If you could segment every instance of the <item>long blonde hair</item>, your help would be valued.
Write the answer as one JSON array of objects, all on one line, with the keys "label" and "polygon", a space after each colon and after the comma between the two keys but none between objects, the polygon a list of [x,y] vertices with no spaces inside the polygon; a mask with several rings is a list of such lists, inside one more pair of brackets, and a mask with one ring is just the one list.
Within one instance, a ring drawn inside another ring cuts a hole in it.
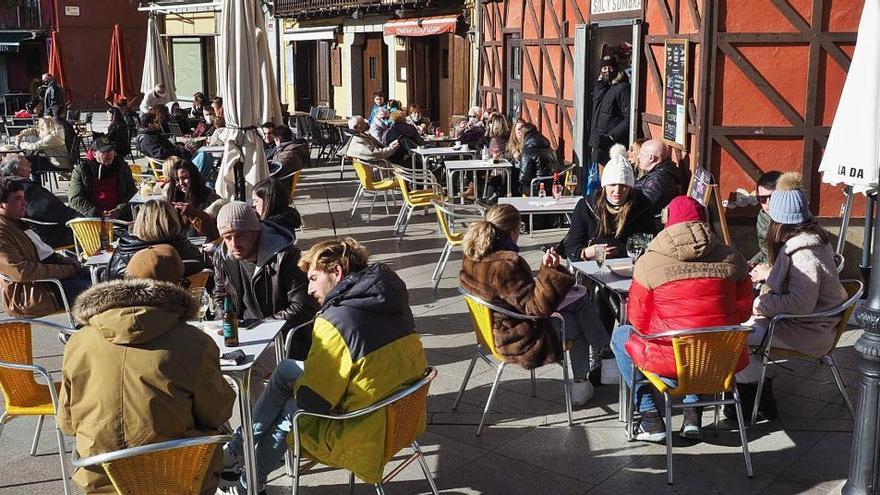
[{"label": "long blonde hair", "polygon": [[50,117],[43,117],[38,120],[37,125],[37,130],[41,138],[46,137],[50,135],[60,135],[63,139],[63,129],[55,122],[54,118]]},{"label": "long blonde hair", "polygon": [[487,211],[483,220],[471,223],[463,238],[462,250],[465,256],[474,260],[479,260],[496,249],[499,243],[505,238],[509,238],[511,233],[519,231],[521,219],[519,211],[510,204],[499,204],[494,206]]},{"label": "long blonde hair", "polygon": [[131,232],[140,239],[147,242],[157,242],[170,241],[178,238],[181,233],[181,224],[177,213],[168,201],[152,199],[144,203],[141,207],[136,218]]},{"label": "long blonde hair", "polygon": [[516,125],[524,125],[528,123],[522,119],[517,119],[510,127],[510,133],[505,152],[506,156],[518,156],[522,151],[522,142],[516,134]]}]

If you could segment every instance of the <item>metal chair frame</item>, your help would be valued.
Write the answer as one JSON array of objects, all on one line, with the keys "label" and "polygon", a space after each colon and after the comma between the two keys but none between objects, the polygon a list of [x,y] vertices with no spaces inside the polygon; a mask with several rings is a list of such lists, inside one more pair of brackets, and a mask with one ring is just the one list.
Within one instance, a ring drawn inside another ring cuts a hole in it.
[{"label": "metal chair frame", "polygon": [[422,198],[429,196],[433,199],[443,199],[443,189],[431,172],[415,169],[411,170],[395,165],[394,172],[403,200],[403,204],[396,220],[393,235],[398,236],[401,241],[406,231],[413,212],[417,208],[429,209],[432,205],[431,201],[423,202]]},{"label": "metal chair frame", "polygon": [[[576,170],[577,164],[573,164],[560,170],[558,173],[563,179],[562,183],[563,187],[563,195],[569,188],[570,184],[567,178],[569,174]],[[536,177],[530,181],[530,185],[529,196],[535,196],[537,193],[537,188],[539,183],[545,181],[554,179],[554,174],[549,176],[544,176]],[[551,191],[547,191],[548,197]],[[575,191],[569,191],[573,194]]]},{"label": "metal chair frame", "polygon": [[395,193],[399,188],[394,175],[395,170],[387,160],[369,161],[344,157],[343,160],[347,158],[351,160],[353,169],[358,164],[372,169],[371,173],[378,170],[379,181],[391,180],[393,185],[383,188],[375,188],[375,179],[369,180],[369,188],[365,187],[365,181],[362,180],[355,170],[359,185],[352,202],[351,209],[351,218],[355,216],[358,205],[365,194],[371,195],[372,199],[369,211],[367,217],[367,223],[370,223],[372,213],[377,198],[380,192],[383,196],[386,214],[390,214],[388,203],[388,194],[390,191],[393,204],[396,206],[397,202]]},{"label": "metal chair frame", "polygon": [[55,278],[41,279],[26,281],[16,281],[4,274],[0,274],[0,280],[8,284],[15,283],[23,283],[32,284],[45,283],[54,285],[57,289],[60,295],[63,307],[71,327],[75,327],[75,324],[69,302],[63,288],[63,286],[60,280]]},{"label": "metal chair frame", "polygon": [[[456,238],[456,234],[463,237],[463,233],[458,233],[454,232],[454,228],[457,222],[462,223],[470,221],[475,221],[483,219],[483,215],[479,209],[466,207],[462,205],[456,205],[444,202],[442,199],[436,199],[432,202],[435,209],[440,228],[447,242],[442,252],[432,275],[433,289],[436,292],[454,246],[461,245],[461,237]],[[472,213],[461,213],[461,209],[469,209]]]},{"label": "metal chair frame", "polygon": [[64,224],[73,230],[74,246],[77,257],[81,259],[86,259],[94,254],[86,254],[81,241],[72,225],[79,223],[90,222],[102,222],[106,225],[101,226],[104,229],[108,229],[108,239],[111,243],[113,239],[113,225],[116,225],[127,228],[131,223],[125,221],[113,219],[103,219],[95,217],[85,217],[83,218],[76,218],[68,221]]},{"label": "metal chair frame", "polygon": [[[672,434],[672,410],[676,408],[713,406],[714,412],[714,427],[717,432],[719,413],[718,409],[720,405],[733,404],[736,410],[738,425],[748,478],[753,478],[753,469],[748,448],[748,440],[746,434],[746,428],[739,394],[736,388],[735,377],[735,370],[736,360],[734,360],[729,379],[730,386],[728,390],[720,390],[720,394],[732,391],[733,398],[718,398],[718,392],[713,400],[702,400],[695,403],[683,404],[673,404],[672,396],[684,395],[687,391],[680,391],[681,386],[674,389],[665,388],[663,392],[665,407],[667,473],[667,484],[673,484]],[[646,335],[633,328],[633,335],[637,335],[646,340],[652,340],[664,338],[674,339],[680,337],[729,332],[738,332],[749,333],[753,332],[753,327],[742,325],[731,325],[669,331],[657,334]],[[631,376],[632,390],[626,389],[626,424],[628,441],[634,441],[634,390],[636,385],[655,385],[648,379],[636,381],[635,374],[637,367],[633,363],[633,372]],[[646,371],[639,369],[643,374],[657,376]],[[678,354],[676,350],[676,359],[678,362]]]},{"label": "metal chair frame", "polygon": [[[20,219],[27,224],[52,227],[52,226],[59,227],[63,226],[62,224],[55,222],[45,222],[24,217]],[[62,246],[55,248],[55,252],[62,251],[70,251],[76,247],[72,244],[70,245]]]},{"label": "metal chair frame", "polygon": [[[478,344],[471,360],[452,408],[453,411],[457,409],[478,358],[480,358],[496,370],[496,374],[479,423],[475,436],[480,436],[488,412],[494,400],[500,378],[507,363],[497,357],[493,343],[487,341],[488,351],[501,362],[496,365],[483,348],[478,322],[471,311]],[[519,320],[534,321],[545,319],[557,319],[562,331],[561,342],[566,342],[564,319],[559,313],[554,313],[547,318],[520,314],[487,302],[459,287],[460,294],[466,299],[486,308],[491,311]],[[570,353],[566,345],[564,346],[563,359],[560,364],[563,368],[563,381],[568,425],[573,427],[573,419],[571,393],[571,382]],[[531,389],[532,397],[536,396],[535,370],[530,370]]]},{"label": "metal chair frame", "polygon": [[[754,404],[751,414],[750,424],[755,424],[765,379],[767,366],[769,362],[773,361],[770,356],[772,352],[782,354],[787,358],[806,360],[818,360],[828,365],[831,371],[837,387],[852,418],[856,418],[855,410],[850,398],[835,360],[834,361],[833,353],[842,334],[847,326],[848,315],[856,302],[861,296],[864,290],[864,284],[858,280],[850,279],[841,281],[842,284],[855,284],[857,290],[842,303],[825,311],[801,315],[789,314],[781,314],[771,318],[764,343],[756,349],[761,355],[762,363],[761,372]],[[836,330],[837,334],[829,351],[822,356],[816,357],[785,348],[773,348],[772,343],[776,326],[779,321],[834,316],[840,315],[841,319]]]},{"label": "metal chair frame", "polygon": [[[293,495],[298,493],[300,473],[300,462],[303,458],[299,431],[299,420],[305,417],[311,417],[342,421],[358,418],[386,408],[390,405],[403,399],[430,385],[430,383],[437,375],[436,369],[428,368],[425,376],[414,383],[384,399],[370,406],[343,414],[322,414],[310,412],[300,409],[294,415],[292,420],[293,426],[292,430],[294,441],[293,453],[292,490]],[[383,495],[384,491],[383,485],[398,475],[404,468],[417,459],[434,495],[439,495],[438,489],[417,440],[413,440],[411,446],[414,452],[388,473],[375,487],[378,494]],[[354,474],[350,472],[349,481],[350,493],[353,493],[354,481]],[[309,460],[303,474],[318,462]]]},{"label": "metal chair frame", "polygon": [[[14,363],[0,360],[0,368],[4,368],[31,372],[38,375],[46,381],[54,412],[57,416],[59,405],[58,394],[54,386],[55,382],[50,372],[42,366],[33,363],[32,360],[30,364]],[[39,325],[46,326],[68,335],[77,332],[72,328],[68,328],[52,322],[37,319],[23,318],[0,319],[0,335],[3,331],[1,327],[5,324],[16,324],[25,323],[29,325]],[[62,475],[64,485],[63,490],[65,495],[71,493],[69,482],[68,463],[66,455],[66,449],[63,434],[60,429],[56,417],[56,437],[59,449]],[[40,415],[38,421],[30,452],[30,456],[35,456],[38,446],[41,432],[45,416]],[[19,415],[9,415],[5,410],[0,416],[0,437],[2,437],[4,425]]]},{"label": "metal chair frame", "polygon": [[[153,454],[172,450],[214,444],[224,444],[232,440],[232,435],[214,435],[208,436],[172,440],[139,446],[96,455],[85,458],[72,460],[71,464],[76,468],[100,465],[104,466],[115,461],[123,460],[138,456]],[[122,494],[122,488],[116,486],[116,482],[111,476],[110,478],[118,492]],[[143,493],[150,493],[151,487],[145,487]],[[207,466],[205,466],[205,474],[207,474]]]}]

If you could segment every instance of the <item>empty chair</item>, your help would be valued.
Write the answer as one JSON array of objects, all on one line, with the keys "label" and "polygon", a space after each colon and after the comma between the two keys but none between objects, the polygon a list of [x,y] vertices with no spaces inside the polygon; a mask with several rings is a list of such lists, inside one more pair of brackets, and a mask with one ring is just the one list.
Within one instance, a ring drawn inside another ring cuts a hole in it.
[{"label": "empty chair", "polygon": [[360,201],[365,195],[371,195],[372,199],[367,217],[367,222],[369,224],[376,199],[379,194],[383,195],[386,214],[390,214],[388,206],[388,197],[389,191],[396,206],[396,199],[393,192],[399,188],[399,186],[394,176],[394,169],[390,167],[386,166],[387,162],[380,164],[354,159],[352,165],[359,181],[359,185],[352,202],[352,218],[355,215]]},{"label": "empty chair", "polygon": [[394,235],[398,235],[400,239],[403,239],[412,214],[415,209],[427,209],[432,207],[432,201],[442,199],[443,192],[442,188],[431,173],[419,170],[410,170],[395,165],[394,172],[403,199],[403,203],[394,228]]}]

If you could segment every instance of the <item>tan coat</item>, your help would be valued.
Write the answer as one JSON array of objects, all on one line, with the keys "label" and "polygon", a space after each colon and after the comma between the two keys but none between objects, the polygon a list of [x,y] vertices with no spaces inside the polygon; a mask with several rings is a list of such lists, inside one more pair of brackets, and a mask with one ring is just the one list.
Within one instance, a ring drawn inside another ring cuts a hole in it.
[{"label": "tan coat", "polygon": [[[58,420],[61,428],[67,435],[75,435],[77,453],[82,457],[173,439],[213,434],[231,415],[235,393],[220,375],[218,348],[210,337],[197,328],[186,324],[196,316],[196,303],[188,292],[172,284],[145,280],[126,280],[100,284],[86,291],[78,298],[74,313],[78,323],[86,325],[68,341],[64,351]],[[116,493],[101,468],[77,469],[72,478],[87,493]],[[222,453],[219,448],[202,491],[203,495],[215,493],[222,464]]]},{"label": "tan coat", "polygon": [[48,278],[65,279],[75,276],[79,270],[71,264],[53,264],[40,262],[36,248],[31,240],[22,230],[22,226],[0,214],[0,273],[12,280],[12,283],[2,282],[4,305],[10,315],[18,317],[39,317],[55,313],[64,308],[49,284],[33,284],[28,282]]},{"label": "tan coat", "polygon": [[[574,277],[567,273],[542,265],[536,278],[532,276],[530,266],[516,252],[508,250],[498,250],[477,261],[465,257],[460,275],[460,284],[465,290],[487,302],[527,315],[547,317],[554,312],[575,282]],[[493,333],[496,349],[510,363],[517,364],[527,369],[533,369],[562,359],[562,347],[558,335],[549,320],[540,320],[536,323],[514,319],[495,313],[493,324]]]}]

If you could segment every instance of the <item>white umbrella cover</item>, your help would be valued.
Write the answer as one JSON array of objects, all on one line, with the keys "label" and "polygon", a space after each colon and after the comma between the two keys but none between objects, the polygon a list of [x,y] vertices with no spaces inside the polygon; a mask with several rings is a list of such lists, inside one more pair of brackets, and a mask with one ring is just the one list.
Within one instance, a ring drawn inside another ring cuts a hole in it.
[{"label": "white umbrella cover", "polygon": [[169,101],[176,101],[176,93],[173,75],[168,64],[165,51],[158,31],[158,27],[153,16],[149,16],[148,23],[144,66],[140,91],[145,94],[153,90],[156,85],[160,83],[164,84]]},{"label": "white umbrella cover", "polygon": [[224,153],[217,180],[215,190],[222,198],[233,199],[235,191],[234,168],[236,163],[241,162],[245,184],[245,194],[248,198],[255,184],[269,175],[262,139],[257,130],[261,122],[272,121],[278,125],[282,123],[278,93],[272,78],[273,71],[264,29],[265,23],[257,0],[223,0],[219,44],[221,69],[226,68],[225,74],[219,74],[223,93],[226,128],[224,132]]},{"label": "white umbrella cover", "polygon": [[819,170],[823,175],[822,181],[834,185],[841,183],[853,186],[854,191],[863,192],[876,186],[880,177],[880,49],[880,1],[867,1],[864,5],[854,54],[839,103]]}]

